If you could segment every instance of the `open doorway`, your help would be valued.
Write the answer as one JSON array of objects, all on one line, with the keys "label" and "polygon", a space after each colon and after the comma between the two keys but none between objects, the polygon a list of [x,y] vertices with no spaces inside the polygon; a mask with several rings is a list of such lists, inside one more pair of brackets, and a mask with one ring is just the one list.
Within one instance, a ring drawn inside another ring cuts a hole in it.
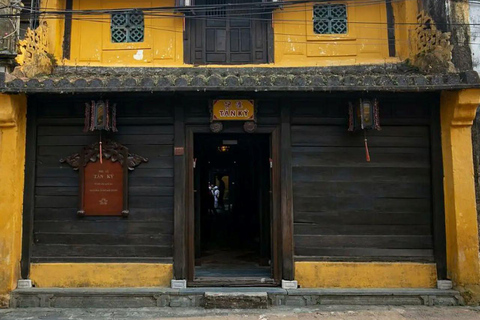
[{"label": "open doorway", "polygon": [[255,280],[267,283],[272,277],[272,248],[271,180],[271,147],[269,134],[199,134],[194,134],[194,156],[195,160],[194,179],[194,229],[195,260],[194,281],[220,278],[225,281],[231,279]]}]

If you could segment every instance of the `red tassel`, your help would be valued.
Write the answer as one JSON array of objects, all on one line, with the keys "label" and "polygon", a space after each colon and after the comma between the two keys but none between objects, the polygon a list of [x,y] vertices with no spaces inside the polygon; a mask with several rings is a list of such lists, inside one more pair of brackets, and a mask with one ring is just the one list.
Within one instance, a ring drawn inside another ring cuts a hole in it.
[{"label": "red tassel", "polygon": [[100,141],[99,145],[100,159],[100,163],[103,164],[103,156],[102,145],[102,141]]},{"label": "red tassel", "polygon": [[366,161],[369,162],[370,162],[371,159],[370,158],[369,150],[368,146],[368,142],[366,132],[365,130],[365,137],[364,141],[365,143],[366,157]]}]

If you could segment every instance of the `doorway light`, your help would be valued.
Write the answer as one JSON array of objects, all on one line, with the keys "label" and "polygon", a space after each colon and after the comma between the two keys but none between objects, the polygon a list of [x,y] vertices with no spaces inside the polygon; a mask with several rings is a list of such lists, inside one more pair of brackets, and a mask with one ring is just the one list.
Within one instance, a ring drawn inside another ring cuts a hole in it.
[{"label": "doorway light", "polygon": [[221,145],[223,146],[219,146],[218,149],[219,152],[228,152],[230,148],[230,146],[226,145]]}]

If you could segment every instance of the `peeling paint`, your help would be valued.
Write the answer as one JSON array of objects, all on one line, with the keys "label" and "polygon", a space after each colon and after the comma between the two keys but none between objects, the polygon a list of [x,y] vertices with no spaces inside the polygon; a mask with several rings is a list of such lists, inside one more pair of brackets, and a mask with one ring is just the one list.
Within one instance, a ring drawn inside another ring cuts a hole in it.
[{"label": "peeling paint", "polygon": [[136,54],[133,55],[133,58],[138,61],[141,61],[143,58],[143,50],[137,50]]}]

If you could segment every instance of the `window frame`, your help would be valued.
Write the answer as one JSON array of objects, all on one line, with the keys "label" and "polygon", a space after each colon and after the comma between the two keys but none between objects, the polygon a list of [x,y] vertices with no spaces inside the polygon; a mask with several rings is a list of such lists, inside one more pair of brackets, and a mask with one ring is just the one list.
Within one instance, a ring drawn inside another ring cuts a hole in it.
[{"label": "window frame", "polygon": [[[110,23],[102,23],[102,47],[104,51],[125,50],[145,50],[152,49],[153,42],[151,29],[152,23],[151,17],[144,15],[144,38],[143,42],[127,42],[115,43],[111,41],[111,27]],[[131,7],[127,3],[119,1],[113,0],[106,3],[104,1],[102,8],[105,9],[126,9]],[[140,0],[135,3],[138,10],[143,11],[144,8],[148,8],[152,6],[151,0],[145,1]],[[110,19],[111,15],[109,14],[104,14],[100,17],[104,19]],[[145,58],[151,60],[150,53],[144,52]]]},{"label": "window frame", "polygon": [[315,5],[320,5],[318,4],[311,4],[307,5],[306,16],[306,29],[307,41],[349,41],[356,40],[356,26],[351,22],[356,21],[356,17],[355,6],[353,6],[351,1],[333,1],[321,3],[321,5],[331,5],[342,4],[346,6],[347,12],[347,33],[341,34],[318,34],[314,32],[314,17],[313,13]]},{"label": "window frame", "polygon": [[[313,4],[313,31],[315,34],[326,35],[337,35],[348,34],[348,12],[346,4]],[[332,25],[332,12],[335,7],[341,8],[344,12],[344,16],[335,20],[342,22],[342,28],[345,27],[345,31],[344,29],[343,32],[334,32]],[[317,23],[325,23],[328,25],[328,29],[324,32],[317,32],[316,27]],[[325,9],[328,15],[321,17],[316,17],[315,11]]]},{"label": "window frame", "polygon": [[[138,12],[128,12],[110,13],[110,39],[111,43],[120,44],[120,43],[127,44],[137,43],[141,43],[145,42],[145,18],[144,14],[142,10],[138,10]],[[141,15],[141,19],[142,36],[141,41],[131,41],[130,36],[131,28],[139,28],[141,24],[130,25],[130,17],[134,15]],[[114,29],[119,29],[124,27],[126,31],[126,41],[114,41],[114,37],[113,35]],[[125,19],[127,22],[125,26],[118,26],[114,25],[114,15],[125,15]]]}]

